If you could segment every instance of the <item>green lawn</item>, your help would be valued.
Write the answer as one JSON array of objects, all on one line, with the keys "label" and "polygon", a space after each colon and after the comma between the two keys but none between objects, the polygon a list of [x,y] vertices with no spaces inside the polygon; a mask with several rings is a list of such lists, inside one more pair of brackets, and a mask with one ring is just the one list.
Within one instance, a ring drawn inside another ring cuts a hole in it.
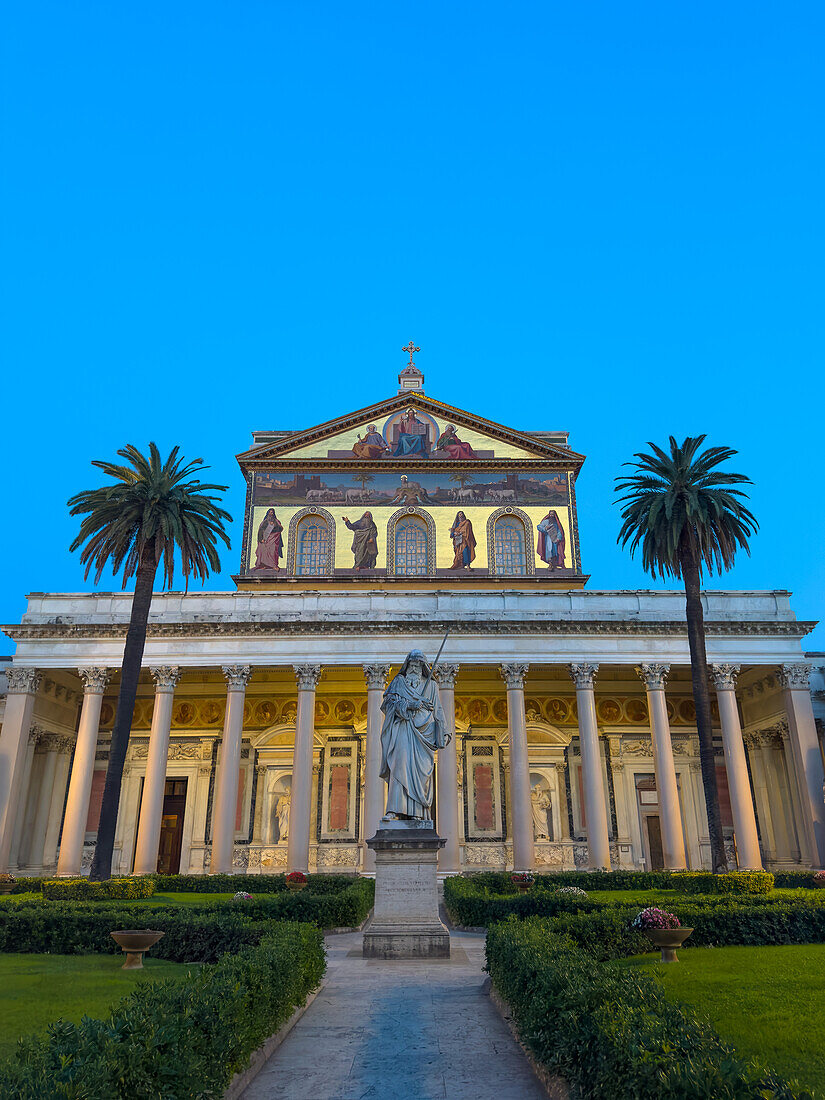
[{"label": "green lawn", "polygon": [[47,1025],[61,1018],[78,1023],[83,1015],[103,1019],[117,1003],[132,991],[138,982],[167,977],[182,978],[193,969],[192,965],[156,960],[146,957],[143,970],[123,971],[123,955],[98,955],[66,956],[43,954],[1,954],[0,962],[0,1057],[6,1057],[14,1051],[19,1038],[45,1029]]},{"label": "green lawn", "polygon": [[[640,890],[587,890],[588,896],[595,900],[612,902],[617,904],[640,905],[659,905],[674,906],[680,903],[691,902],[694,896],[672,890],[654,889]],[[814,892],[804,889],[776,888],[766,895],[761,895],[756,897],[791,897],[810,898]],[[728,897],[746,900],[750,895],[732,894],[730,895],[711,895],[721,900]]]},{"label": "green lawn", "polygon": [[754,1057],[786,1078],[794,1078],[818,1096],[825,1096],[825,944],[799,946],[729,947],[680,949],[678,964],[660,965],[656,956],[646,955],[618,961],[612,965],[645,967],[657,975],[670,998],[694,1006],[702,1017],[707,1018],[722,1038],[731,1043],[744,1057]]}]

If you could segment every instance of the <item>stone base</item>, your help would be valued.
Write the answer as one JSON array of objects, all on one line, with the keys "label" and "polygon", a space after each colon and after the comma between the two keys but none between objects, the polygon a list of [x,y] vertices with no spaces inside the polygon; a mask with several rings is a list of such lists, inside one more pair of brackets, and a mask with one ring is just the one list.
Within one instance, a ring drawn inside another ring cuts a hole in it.
[{"label": "stone base", "polygon": [[382,820],[381,825],[374,837],[365,842],[375,853],[375,904],[373,918],[364,933],[363,957],[386,959],[415,959],[450,958],[450,936],[438,913],[437,872],[437,852],[447,843],[430,827],[411,827],[407,824]]}]

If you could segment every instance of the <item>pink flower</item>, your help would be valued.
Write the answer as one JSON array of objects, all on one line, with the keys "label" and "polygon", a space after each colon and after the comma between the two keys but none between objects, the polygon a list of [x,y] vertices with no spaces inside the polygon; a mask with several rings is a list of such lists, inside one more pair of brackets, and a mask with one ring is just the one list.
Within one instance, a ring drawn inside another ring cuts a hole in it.
[{"label": "pink flower", "polygon": [[681,927],[678,917],[674,914],[657,907],[648,907],[641,911],[631,922],[631,926],[638,929],[668,929]]}]

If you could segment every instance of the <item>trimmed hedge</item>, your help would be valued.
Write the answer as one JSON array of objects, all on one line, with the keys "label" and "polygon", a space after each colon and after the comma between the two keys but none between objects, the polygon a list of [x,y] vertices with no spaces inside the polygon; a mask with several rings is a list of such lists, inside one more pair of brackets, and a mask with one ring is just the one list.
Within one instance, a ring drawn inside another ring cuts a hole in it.
[{"label": "trimmed hedge", "polygon": [[141,983],[104,1021],[85,1018],[78,1025],[60,1021],[50,1026],[47,1035],[22,1040],[16,1054],[0,1068],[0,1095],[23,1100],[84,1100],[108,1097],[161,1097],[179,1100],[221,1096],[235,1073],[245,1068],[252,1053],[290,1017],[319,983],[326,968],[321,931],[308,925],[284,924],[271,927],[257,946],[246,948],[179,981],[167,980]]},{"label": "trimmed hedge", "polygon": [[501,923],[488,930],[487,964],[493,983],[512,1011],[521,1037],[546,1070],[565,1079],[578,1097],[633,1097],[638,1100],[683,1100],[687,1097],[711,1097],[715,1099],[792,1100],[801,1094],[797,1083],[787,1083],[756,1064],[745,1062],[690,1010],[669,1001],[651,975],[595,965],[591,956],[564,937],[555,934],[554,922],[534,919]]},{"label": "trimmed hedge", "polygon": [[727,895],[734,894],[761,895],[770,893],[774,886],[774,875],[764,871],[749,870],[716,874],[709,872],[681,872],[672,874],[671,887],[678,892],[688,894],[712,895],[717,894]]},{"label": "trimmed hedge", "polygon": [[240,902],[223,902],[195,907],[167,905],[129,907],[128,903],[110,904],[103,902],[78,903],[25,900],[13,905],[0,906],[0,951],[12,953],[42,953],[75,954],[93,952],[116,952],[120,950],[108,934],[116,929],[149,927],[167,933],[152,949],[153,957],[185,962],[212,962],[224,953],[258,942],[272,920],[304,921],[323,928],[354,927],[366,918],[373,901],[374,881],[362,878],[337,894],[310,895],[307,890]]},{"label": "trimmed hedge", "polygon": [[465,879],[455,876],[444,880],[444,900],[449,914],[454,923],[468,927],[482,926],[505,919],[511,914],[521,918],[532,916],[552,916],[561,912],[576,912],[597,910],[608,903],[595,901],[586,897],[558,894],[538,880],[529,892],[493,892],[493,887],[479,883],[480,875]]},{"label": "trimmed hedge", "polygon": [[[552,873],[539,873],[535,875],[536,885],[547,887],[574,886],[587,890],[621,890],[670,889],[672,872],[666,870],[643,872],[619,870],[613,871],[595,871],[567,871]],[[511,882],[511,872],[481,872],[465,875],[466,879],[498,893],[516,892],[516,886]]]},{"label": "trimmed hedge", "polygon": [[[825,942],[825,905],[812,899],[800,899],[757,905],[744,898],[717,899],[715,906],[685,902],[673,907],[682,925],[694,928],[686,946],[723,946],[744,945],[753,946],[816,943]],[[561,913],[543,923],[555,933],[566,935],[593,957],[600,960],[646,953],[652,950],[649,939],[629,925],[640,907],[625,908],[607,907],[596,912],[580,913]]]},{"label": "trimmed hedge", "polygon": [[821,889],[814,881],[814,871],[777,871],[773,871],[776,888],[807,889]]},{"label": "trimmed hedge", "polygon": [[[241,890],[255,894],[262,893],[277,893],[287,890],[285,873],[268,875],[270,874],[160,875],[146,876],[154,880],[157,892],[234,893]],[[358,879],[355,875],[336,875],[314,874],[307,876],[308,883],[304,891],[319,894],[336,893],[349,887]]]},{"label": "trimmed hedge", "polygon": [[44,898],[51,900],[63,900],[72,901],[117,899],[122,900],[146,898],[151,897],[155,892],[155,883],[151,878],[143,877],[114,878],[103,882],[94,882],[84,878],[44,880],[41,889]]}]

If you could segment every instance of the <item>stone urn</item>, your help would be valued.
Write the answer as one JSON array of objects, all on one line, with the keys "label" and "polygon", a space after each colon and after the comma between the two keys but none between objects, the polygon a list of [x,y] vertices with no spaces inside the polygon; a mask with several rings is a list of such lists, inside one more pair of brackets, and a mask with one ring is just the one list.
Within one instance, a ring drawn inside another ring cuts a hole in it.
[{"label": "stone urn", "polygon": [[292,892],[297,892],[302,890],[309,884],[305,882],[287,882],[287,889]]},{"label": "stone urn", "polygon": [[517,883],[517,889],[520,894],[524,894],[529,892],[532,887],[532,883]]},{"label": "stone urn", "polygon": [[653,945],[661,949],[661,962],[666,963],[677,962],[676,948],[681,947],[683,943],[693,932],[693,927],[680,927],[678,928],[647,928],[642,930]]},{"label": "stone urn", "polygon": [[7,895],[11,894],[13,890],[16,885],[16,881],[0,881],[0,895]]},{"label": "stone urn", "polygon": [[166,934],[162,931],[144,930],[120,930],[109,933],[126,955],[126,960],[122,968],[129,970],[143,968],[143,954],[162,938]]}]

